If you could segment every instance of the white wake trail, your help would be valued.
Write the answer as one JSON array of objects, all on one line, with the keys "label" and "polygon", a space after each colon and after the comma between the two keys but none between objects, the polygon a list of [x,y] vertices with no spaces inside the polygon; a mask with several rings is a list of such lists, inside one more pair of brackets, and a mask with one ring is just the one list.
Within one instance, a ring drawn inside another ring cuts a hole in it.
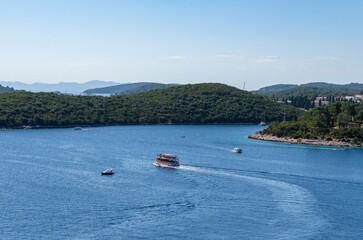
[{"label": "white wake trail", "polygon": [[[265,187],[272,192],[273,199],[279,209],[285,214],[294,219],[298,226],[297,228],[291,229],[286,229],[285,235],[280,235],[279,239],[291,239],[291,236],[296,236],[296,239],[300,239],[314,236],[314,234],[326,224],[325,220],[321,217],[320,217],[316,211],[317,205],[317,201],[311,192],[305,188],[298,185],[281,181],[268,179],[261,177],[254,177],[233,173],[223,170],[216,170],[199,167],[187,166],[180,165],[179,169],[187,171],[191,171],[203,174],[207,174],[242,179],[252,184]],[[290,234],[286,234],[287,231]]]}]

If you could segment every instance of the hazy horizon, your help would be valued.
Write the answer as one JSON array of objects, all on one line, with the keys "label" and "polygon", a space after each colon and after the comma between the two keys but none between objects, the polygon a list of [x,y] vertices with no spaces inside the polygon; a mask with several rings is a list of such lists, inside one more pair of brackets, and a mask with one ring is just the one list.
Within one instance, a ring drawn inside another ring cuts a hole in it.
[{"label": "hazy horizon", "polygon": [[[5,82],[8,83],[17,83],[30,85],[39,84],[48,84],[52,85],[63,84],[86,84],[92,82],[98,81],[106,83],[114,83],[114,85],[108,85],[97,87],[95,88],[100,88],[112,86],[117,85],[128,84],[141,83],[139,82],[123,82],[107,81],[99,80],[93,79],[95,80],[91,80],[82,82],[78,82],[74,81],[70,82],[63,81],[57,82],[30,82],[30,83],[19,81],[0,81],[0,85],[5,86],[1,83]],[[258,90],[265,87],[269,87],[274,85],[285,84],[303,85],[309,83],[319,83],[317,82],[309,82],[305,83],[282,83],[267,85],[254,89],[247,89],[247,87],[245,87],[247,91],[251,91]],[[359,84],[363,84],[363,83],[356,82],[342,83],[337,83],[325,82],[323,83],[334,84],[339,84],[341,85],[358,83]],[[162,83],[165,84],[179,84],[174,82],[169,82],[171,83]],[[240,89],[243,89],[243,86],[234,86]],[[204,82],[197,82],[193,83],[189,83],[192,84],[197,84],[202,83]],[[205,83],[214,83],[210,82],[206,81]],[[15,86],[15,90],[20,90],[22,89],[17,89]],[[215,83],[224,83],[222,82],[214,82]],[[188,83],[184,83],[181,85],[186,84],[190,84]],[[150,80],[150,83],[157,83],[155,82],[151,82]],[[234,85],[232,85],[225,83],[226,84],[232,86]],[[14,87],[12,86],[8,85],[10,86],[8,87]],[[140,81],[143,82],[145,81]]]},{"label": "hazy horizon", "polygon": [[188,84],[206,82],[218,82],[241,88],[246,81],[246,90],[254,90],[274,84],[302,84],[310,82],[326,82],[338,84],[363,83],[363,30],[360,25],[363,20],[363,1],[311,1],[297,2],[275,1],[230,1],[185,1],[181,2],[159,1],[107,1],[106,3],[97,1],[30,1],[16,1],[1,2],[0,17],[3,23],[2,29],[0,65],[0,81],[17,81],[27,83],[87,82],[95,79],[120,83],[149,82]]}]

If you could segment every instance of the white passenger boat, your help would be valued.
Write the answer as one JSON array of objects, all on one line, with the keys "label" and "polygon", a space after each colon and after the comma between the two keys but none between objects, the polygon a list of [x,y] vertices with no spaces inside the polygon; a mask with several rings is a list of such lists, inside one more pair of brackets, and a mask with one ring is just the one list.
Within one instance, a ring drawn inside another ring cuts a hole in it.
[{"label": "white passenger boat", "polygon": [[171,168],[180,166],[178,157],[175,155],[173,154],[161,153],[157,155],[154,163],[152,163],[156,166],[161,167],[171,167]]}]

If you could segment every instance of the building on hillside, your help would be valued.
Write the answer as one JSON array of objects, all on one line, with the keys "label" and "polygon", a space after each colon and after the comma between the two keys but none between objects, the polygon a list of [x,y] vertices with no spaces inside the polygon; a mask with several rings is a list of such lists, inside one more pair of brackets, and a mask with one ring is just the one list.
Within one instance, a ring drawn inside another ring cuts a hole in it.
[{"label": "building on hillside", "polygon": [[357,95],[354,95],[355,99],[355,102],[361,102],[363,98],[363,95],[359,94],[355,94]]},{"label": "building on hillside", "polygon": [[345,96],[345,99],[349,101],[356,102],[357,100],[358,99],[354,96]]},{"label": "building on hillside", "polygon": [[316,108],[316,106],[322,106],[331,104],[329,102],[329,101],[315,100],[313,101],[312,102]]},{"label": "building on hillside", "polygon": [[334,101],[341,101],[346,98],[345,97],[345,96],[335,96],[334,99]]},{"label": "building on hillside", "polygon": [[279,103],[282,103],[290,105],[292,104],[292,101],[290,100],[283,101],[281,100],[276,101]]}]

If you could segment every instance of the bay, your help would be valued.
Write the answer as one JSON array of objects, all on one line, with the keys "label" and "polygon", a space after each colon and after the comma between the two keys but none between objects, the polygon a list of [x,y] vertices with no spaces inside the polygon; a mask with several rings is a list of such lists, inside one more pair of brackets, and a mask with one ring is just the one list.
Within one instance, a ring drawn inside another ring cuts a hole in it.
[{"label": "bay", "polygon": [[[363,152],[360,148],[343,151],[338,148],[283,144],[251,140],[246,137],[264,128],[259,126],[244,125],[172,126],[128,126],[89,128],[78,131],[66,129],[12,130],[0,131],[0,239],[218,239],[363,239]],[[152,165],[156,154],[161,152],[174,153],[180,158],[181,167],[177,169],[162,169]],[[112,167],[116,174],[112,176],[101,176],[101,171]],[[233,147],[241,147],[244,153],[238,154],[233,152]]]}]

